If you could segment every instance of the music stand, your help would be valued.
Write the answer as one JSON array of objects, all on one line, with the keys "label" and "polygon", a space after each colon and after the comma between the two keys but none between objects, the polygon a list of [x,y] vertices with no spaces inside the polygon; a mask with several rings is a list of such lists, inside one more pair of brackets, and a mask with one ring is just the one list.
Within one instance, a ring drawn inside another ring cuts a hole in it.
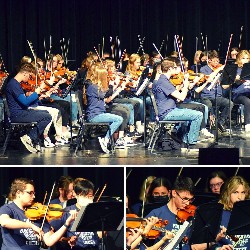
[{"label": "music stand", "polygon": [[[231,110],[232,89],[232,87],[233,83],[234,84],[237,73],[238,65],[236,64],[226,64],[223,70],[221,82],[221,85],[229,85],[229,111]],[[229,136],[230,138],[232,137],[231,120],[231,112],[229,112]],[[216,135],[216,142],[218,142],[218,130],[217,128]],[[216,115],[218,111],[219,110],[216,110]],[[217,115],[216,119],[218,117]]]},{"label": "music stand", "polygon": [[[149,203],[145,204],[144,209],[144,215],[142,216],[146,216],[153,210],[163,206],[167,204],[166,202],[156,202],[154,203]],[[140,212],[141,214],[141,211]]]},{"label": "music stand", "polygon": [[[121,202],[100,202],[96,203],[91,203],[86,206],[82,207],[78,214],[76,219],[73,224],[70,230],[73,232],[89,232],[102,231],[102,235],[103,237],[105,231],[112,231],[121,230],[123,225],[124,209],[124,204]],[[101,249],[104,250],[104,238],[102,237],[101,240]]]},{"label": "music stand", "polygon": [[241,80],[250,80],[250,63],[245,63],[243,66],[240,77]]},{"label": "music stand", "polygon": [[232,211],[228,225],[227,230],[227,234],[230,235],[243,235],[250,234],[250,200],[243,200],[245,201],[240,201],[235,203],[233,207]]},{"label": "music stand", "polygon": [[212,202],[218,202],[219,198],[219,195],[214,193],[196,193],[194,194],[195,198],[195,199],[192,204],[196,206],[200,206],[200,205]]},{"label": "music stand", "polygon": [[209,249],[209,242],[214,242],[220,228],[220,224],[222,215],[223,205],[218,203],[211,202],[211,203],[202,204],[196,209],[194,218],[192,223],[191,232],[191,236],[189,242],[191,244],[196,244],[207,243],[207,249]]}]

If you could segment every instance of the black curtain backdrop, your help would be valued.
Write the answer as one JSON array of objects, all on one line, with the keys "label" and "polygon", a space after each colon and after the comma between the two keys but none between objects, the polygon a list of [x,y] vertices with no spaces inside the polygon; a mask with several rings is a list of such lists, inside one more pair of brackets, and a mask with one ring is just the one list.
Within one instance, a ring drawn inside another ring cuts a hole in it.
[{"label": "black curtain backdrop", "polygon": [[8,194],[11,183],[15,178],[25,177],[34,180],[35,184],[36,197],[36,201],[42,202],[46,191],[48,192],[47,200],[48,199],[54,182],[58,180],[62,175],[68,175],[74,178],[81,177],[86,178],[92,181],[95,186],[95,189],[99,188],[97,195],[99,194],[105,184],[108,184],[104,191],[103,196],[119,197],[123,200],[124,195],[124,169],[121,167],[96,167],[92,166],[88,167],[79,167],[81,166],[73,167],[23,167],[1,167],[0,170],[0,206],[3,205],[4,199],[4,195]]},{"label": "black curtain backdrop", "polygon": [[0,31],[0,50],[8,71],[12,71],[14,66],[18,64],[23,55],[32,56],[27,40],[31,41],[38,56],[44,59],[44,39],[45,39],[48,52],[50,34],[52,38],[52,53],[60,53],[60,39],[65,38],[68,42],[70,38],[69,51],[70,68],[75,69],[79,67],[88,50],[93,50],[94,46],[102,45],[103,37],[105,42],[104,51],[110,51],[110,36],[114,39],[118,37],[120,41],[120,51],[126,48],[129,53],[137,52],[139,46],[138,35],[145,37],[144,50],[150,53],[154,48],[152,42],[159,48],[162,40],[166,41],[161,51],[164,57],[174,50],[174,35],[177,34],[183,37],[183,54],[191,61],[195,51],[196,36],[199,40],[198,49],[203,49],[203,43],[201,37],[202,32],[205,41],[207,39],[208,49],[218,49],[223,60],[227,51],[230,35],[233,34],[232,46],[239,46],[241,25],[243,28],[241,49],[249,49],[248,35],[249,27],[248,28],[249,19],[248,12],[250,8],[250,0],[244,0],[157,0],[62,0],[1,0]]}]

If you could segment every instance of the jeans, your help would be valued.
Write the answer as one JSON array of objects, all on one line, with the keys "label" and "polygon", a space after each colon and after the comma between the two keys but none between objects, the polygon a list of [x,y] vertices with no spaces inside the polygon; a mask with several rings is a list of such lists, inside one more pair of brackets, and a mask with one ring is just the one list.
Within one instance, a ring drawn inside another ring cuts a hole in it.
[{"label": "jeans", "polygon": [[239,104],[243,104],[244,106],[244,123],[246,124],[250,124],[250,97],[241,95],[242,96],[238,96],[234,101],[234,103]]},{"label": "jeans", "polygon": [[132,97],[128,99],[134,100],[139,102],[139,110],[138,115],[136,120],[140,120],[143,124],[144,120],[144,117],[143,112],[144,114],[143,109],[143,100],[138,97]]},{"label": "jeans", "polygon": [[164,120],[186,120],[190,126],[188,131],[184,134],[183,141],[185,143],[195,144],[197,142],[199,135],[200,128],[203,117],[203,114],[199,111],[197,111],[189,109],[183,109],[175,108],[166,115],[163,119]]},{"label": "jeans", "polygon": [[110,122],[110,134],[108,130],[105,136],[105,137],[109,139],[120,126],[122,124],[123,120],[124,119],[120,116],[114,114],[108,113],[104,113],[97,115],[90,120],[88,121],[91,123],[106,122]]}]

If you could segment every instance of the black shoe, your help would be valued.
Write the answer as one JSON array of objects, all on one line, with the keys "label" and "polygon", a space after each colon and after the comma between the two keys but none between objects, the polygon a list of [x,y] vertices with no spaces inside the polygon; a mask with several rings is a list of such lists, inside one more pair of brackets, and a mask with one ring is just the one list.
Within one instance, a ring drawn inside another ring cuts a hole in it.
[{"label": "black shoe", "polygon": [[225,127],[220,123],[218,123],[218,129],[221,130],[219,131],[223,133],[227,131]]}]

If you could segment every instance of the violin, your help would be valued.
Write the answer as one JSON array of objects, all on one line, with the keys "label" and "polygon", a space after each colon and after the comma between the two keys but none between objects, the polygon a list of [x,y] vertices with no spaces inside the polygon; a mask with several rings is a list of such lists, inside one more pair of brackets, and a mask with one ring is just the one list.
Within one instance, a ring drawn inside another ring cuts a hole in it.
[{"label": "violin", "polygon": [[184,79],[184,75],[181,71],[181,73],[171,76],[170,81],[174,86],[181,85],[183,83]]},{"label": "violin", "polygon": [[[143,229],[145,226],[145,219],[143,218],[138,217],[136,214],[126,214],[126,236],[128,236],[130,229],[138,228],[142,227]],[[165,220],[159,220],[145,236],[146,237],[149,239],[155,239],[159,237],[161,233],[166,232],[166,231],[163,227],[167,225],[169,221]]]},{"label": "violin", "polygon": [[184,222],[192,217],[194,217],[195,212],[196,208],[196,206],[189,204],[191,205],[189,205],[184,209],[178,210],[177,215],[177,217],[176,218],[179,223],[184,223]]},{"label": "violin", "polygon": [[52,220],[56,219],[60,219],[65,211],[60,204],[50,204],[48,207],[47,215],[46,212],[47,208],[47,206],[40,203],[36,202],[25,210],[25,216],[31,220],[37,220],[43,218],[44,218],[45,214],[48,221],[49,222]]}]

